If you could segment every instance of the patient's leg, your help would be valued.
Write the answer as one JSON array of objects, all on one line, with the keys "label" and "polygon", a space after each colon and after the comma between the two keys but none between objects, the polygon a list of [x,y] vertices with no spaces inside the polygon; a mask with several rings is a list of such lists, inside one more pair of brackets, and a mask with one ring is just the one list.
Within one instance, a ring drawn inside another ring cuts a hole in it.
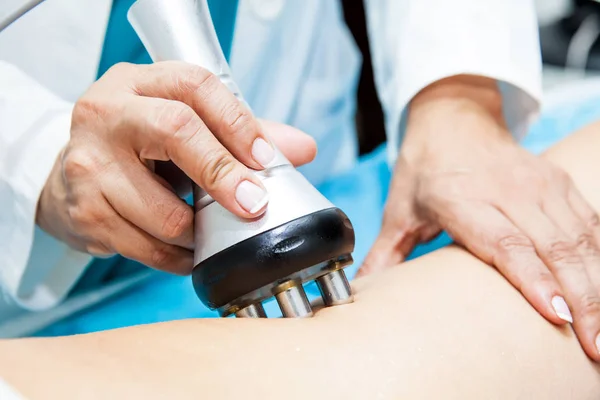
[{"label": "patient's leg", "polygon": [[[39,339],[0,343],[0,374],[33,399],[54,397],[113,398],[239,398],[444,399],[600,399],[600,369],[585,356],[570,327],[558,328],[544,320],[500,274],[461,249],[448,248],[354,282],[356,301],[350,305],[324,309],[308,320],[191,320],[144,326],[69,338]],[[600,210],[600,160],[600,128],[588,129],[554,148],[547,156],[570,172],[580,189],[596,210]]]}]

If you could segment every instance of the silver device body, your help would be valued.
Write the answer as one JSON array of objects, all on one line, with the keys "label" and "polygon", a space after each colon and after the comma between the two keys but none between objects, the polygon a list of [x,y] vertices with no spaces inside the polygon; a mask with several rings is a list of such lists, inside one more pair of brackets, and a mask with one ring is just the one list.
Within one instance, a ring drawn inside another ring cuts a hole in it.
[{"label": "silver device body", "polygon": [[[297,171],[280,151],[276,148],[276,157],[265,170],[253,172],[261,179],[269,194],[269,203],[266,211],[261,217],[251,220],[241,219],[231,213],[215,201],[200,186],[194,185],[195,233],[195,244],[194,265],[197,266],[214,255],[231,247],[295,220],[321,211],[335,208],[302,174]],[[240,101],[245,101],[232,75],[219,43],[206,0],[139,0],[129,9],[128,18],[154,62],[176,60],[201,66],[219,78]],[[316,265],[311,265],[290,275],[287,280],[279,280],[255,289],[224,306],[219,311],[225,316],[234,313],[239,317],[265,317],[261,302],[275,295],[285,317],[303,317],[312,316],[312,310],[301,285],[310,280],[316,280],[326,305],[336,305],[352,302],[353,298],[347,281],[342,269],[352,261],[348,254]]]}]

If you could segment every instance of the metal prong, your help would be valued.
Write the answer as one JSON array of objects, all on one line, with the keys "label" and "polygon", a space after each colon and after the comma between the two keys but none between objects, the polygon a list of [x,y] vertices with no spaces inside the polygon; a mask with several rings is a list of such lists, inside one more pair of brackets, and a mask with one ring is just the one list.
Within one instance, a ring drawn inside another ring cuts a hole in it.
[{"label": "metal prong", "polygon": [[280,307],[284,318],[299,318],[312,317],[313,315],[312,308],[302,287],[293,285],[289,287],[275,296]]},{"label": "metal prong", "polygon": [[236,312],[235,314],[237,318],[266,318],[267,316],[265,311],[261,303],[255,303],[248,306]]},{"label": "metal prong", "polygon": [[336,270],[334,271],[315,279],[318,286],[325,304],[325,305],[330,306],[352,303],[353,301],[353,295],[349,283],[343,270]]}]

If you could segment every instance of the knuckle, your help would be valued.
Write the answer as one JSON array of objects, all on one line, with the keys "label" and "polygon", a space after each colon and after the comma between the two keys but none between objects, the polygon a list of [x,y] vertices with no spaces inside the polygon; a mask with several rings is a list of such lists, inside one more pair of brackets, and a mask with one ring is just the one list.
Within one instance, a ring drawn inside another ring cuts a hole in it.
[{"label": "knuckle", "polygon": [[67,210],[68,215],[71,221],[73,226],[77,229],[82,230],[87,230],[87,228],[101,225],[106,221],[103,215],[94,209],[94,207],[90,207],[80,203],[80,204],[70,206]]},{"label": "knuckle", "polygon": [[180,84],[183,91],[188,92],[195,92],[204,88],[213,88],[215,85],[220,83],[218,77],[206,69],[198,66],[188,65],[185,72],[182,75],[180,79]]},{"label": "knuckle", "polygon": [[74,227],[76,228],[86,224],[85,223],[87,220],[87,212],[83,211],[78,205],[72,205],[67,208],[67,214]]},{"label": "knuckle", "polygon": [[244,107],[236,100],[225,107],[223,111],[222,118],[223,122],[230,132],[234,132],[244,137],[249,131],[256,130],[255,128],[254,119],[248,110]]},{"label": "knuckle", "polygon": [[553,173],[558,179],[562,184],[567,185],[572,183],[571,176],[564,170],[560,168],[556,167],[553,166],[552,169]]},{"label": "knuckle", "polygon": [[555,285],[556,283],[554,275],[547,270],[540,270],[532,277],[531,282],[531,287],[540,289],[549,287]]},{"label": "knuckle", "polygon": [[596,318],[600,317],[600,296],[596,294],[586,293],[580,297],[578,302],[579,308],[578,306],[577,312],[581,318],[586,317],[592,317]]},{"label": "knuckle", "polygon": [[166,246],[158,246],[153,248],[151,253],[150,262],[152,267],[159,269],[165,269],[169,266],[171,257],[171,253],[168,251],[169,247],[165,245]]},{"label": "knuckle", "polygon": [[598,248],[596,244],[595,239],[592,234],[588,232],[585,232],[578,235],[576,239],[576,245],[582,255],[587,256],[597,256],[599,252],[598,253]]},{"label": "knuckle", "polygon": [[569,176],[563,169],[558,167],[551,163],[546,162],[542,164],[542,169],[540,170],[547,181],[550,182],[560,180],[562,183]]},{"label": "knuckle", "polygon": [[105,74],[108,75],[126,75],[131,73],[135,68],[134,64],[129,63],[125,62],[120,62],[115,64],[108,69]]},{"label": "knuckle", "polygon": [[166,139],[173,138],[177,140],[182,141],[184,145],[199,131],[200,126],[199,119],[194,111],[189,107],[182,103],[176,102],[170,102],[163,106],[162,110],[159,112],[156,124],[157,131]]},{"label": "knuckle", "polygon": [[97,172],[99,168],[98,162],[95,159],[90,153],[84,150],[72,150],[65,153],[62,162],[63,171],[64,177],[68,180],[76,179],[86,177]]},{"label": "knuckle", "polygon": [[550,243],[547,247],[544,252],[548,262],[556,266],[565,265],[572,265],[577,264],[581,262],[581,258],[577,250],[577,245],[568,241],[562,240],[557,240]]},{"label": "knuckle", "polygon": [[590,215],[585,219],[587,229],[596,230],[600,227],[600,220],[599,216],[595,213],[594,213]]},{"label": "knuckle", "polygon": [[546,191],[557,191],[560,193],[564,194],[568,192],[569,188],[572,184],[572,181],[570,176],[567,172],[560,168],[554,166],[550,166],[550,172],[547,177],[545,187]]},{"label": "knuckle", "polygon": [[530,250],[532,247],[532,243],[530,239],[526,236],[521,234],[515,233],[501,236],[497,242],[499,249],[504,252],[511,252],[525,250]]},{"label": "knuckle", "polygon": [[540,269],[540,270],[534,272],[527,269],[522,269],[517,272],[516,270],[513,274],[507,274],[507,277],[516,289],[523,293],[525,295],[546,291],[547,288],[556,286],[555,278],[549,271]]},{"label": "knuckle", "polygon": [[243,131],[255,128],[254,119],[250,111],[240,102],[235,98],[233,101],[225,103],[221,112],[221,119],[226,127],[231,131]]},{"label": "knuckle", "polygon": [[89,254],[98,257],[109,256],[114,254],[114,252],[106,245],[100,242],[90,242],[85,245],[85,251]]},{"label": "knuckle", "polygon": [[162,236],[168,239],[176,239],[183,235],[186,230],[190,227],[193,221],[193,211],[187,206],[176,206],[166,218],[162,227]]},{"label": "knuckle", "polygon": [[[72,113],[72,127],[84,126],[94,124],[106,125],[110,121],[110,117],[120,112],[119,103],[113,98],[109,97],[105,91],[94,87],[76,101]],[[98,129],[92,129],[92,133]]]},{"label": "knuckle", "polygon": [[199,168],[199,176],[201,177],[205,191],[210,192],[216,190],[222,183],[236,168],[236,162],[228,152],[224,150],[215,150],[207,155],[202,161]]},{"label": "knuckle", "polygon": [[90,94],[86,94],[77,100],[74,106],[72,114],[72,122],[74,126],[85,123],[87,121],[102,114],[102,107],[98,103],[95,97]]}]

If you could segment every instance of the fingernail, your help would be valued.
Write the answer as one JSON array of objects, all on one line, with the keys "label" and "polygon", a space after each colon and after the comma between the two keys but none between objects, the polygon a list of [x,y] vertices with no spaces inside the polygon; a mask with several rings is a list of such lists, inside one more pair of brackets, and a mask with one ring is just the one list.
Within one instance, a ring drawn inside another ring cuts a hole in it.
[{"label": "fingernail", "polygon": [[568,323],[573,323],[573,319],[568,306],[563,297],[559,296],[554,296],[551,301],[551,303],[558,317],[565,321],[570,322]]},{"label": "fingernail", "polygon": [[261,166],[266,167],[272,162],[275,157],[275,152],[273,147],[262,138],[258,138],[254,140],[251,151],[252,155],[255,161],[259,163]]},{"label": "fingernail", "polygon": [[600,353],[600,334],[597,335],[599,336],[597,336],[595,341],[596,347],[599,353]]},{"label": "fingernail", "polygon": [[236,199],[242,208],[243,208],[250,213],[253,214],[261,210],[267,203],[269,199],[268,193],[262,188],[249,181],[245,180],[240,183],[237,188],[235,193]]}]

